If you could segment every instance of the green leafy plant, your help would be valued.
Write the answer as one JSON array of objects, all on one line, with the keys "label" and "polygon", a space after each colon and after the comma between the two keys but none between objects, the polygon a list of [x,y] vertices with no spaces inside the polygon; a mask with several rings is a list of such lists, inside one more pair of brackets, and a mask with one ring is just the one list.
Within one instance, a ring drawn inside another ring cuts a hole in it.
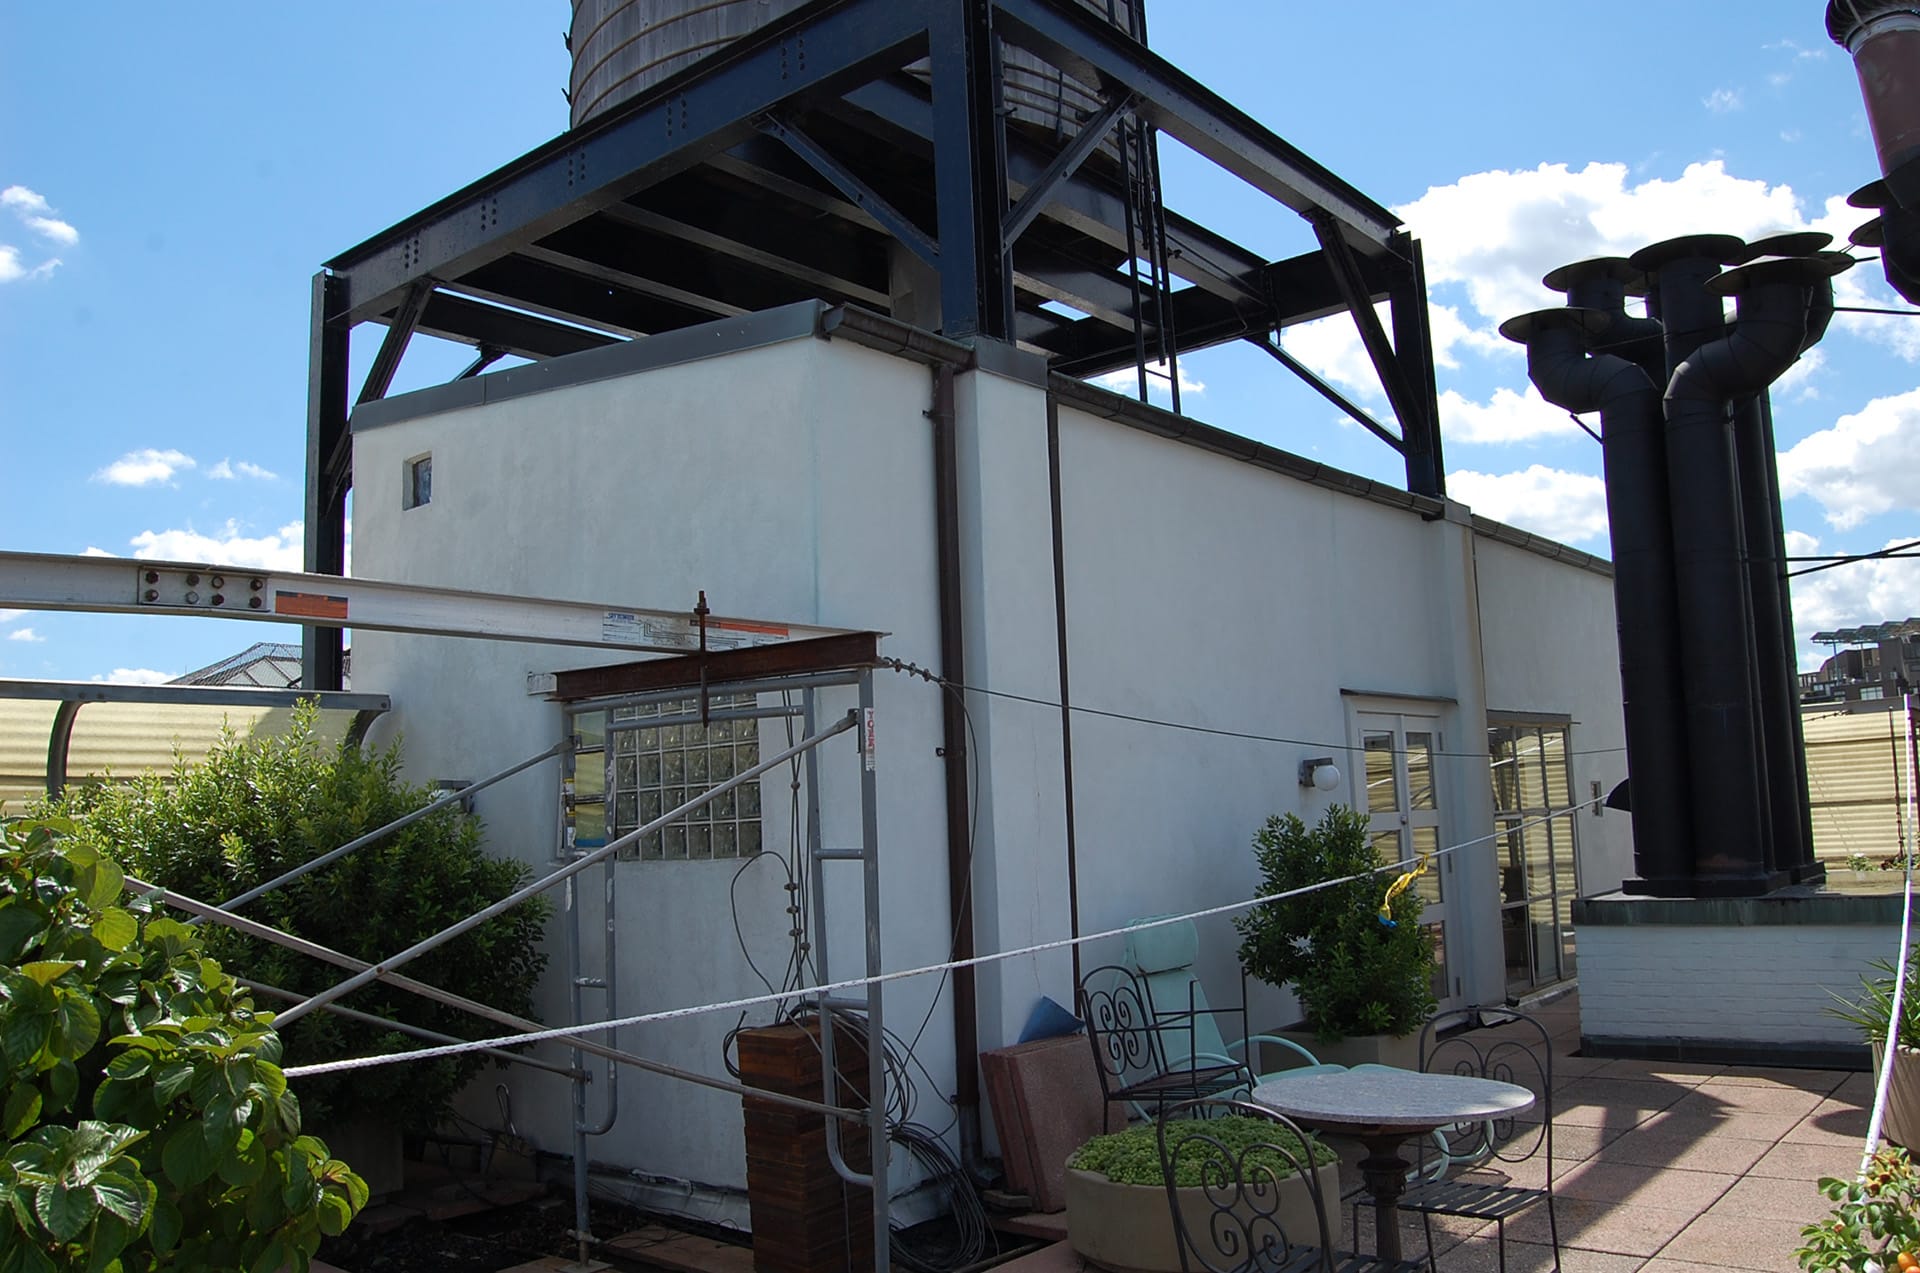
[{"label": "green leafy plant", "polygon": [[[1855,1026],[1864,1041],[1871,1045],[1884,1042],[1892,1015],[1897,968],[1892,960],[1880,959],[1869,962],[1870,973],[1862,975],[1860,990],[1851,998],[1833,994],[1835,1002],[1826,1009],[1829,1014]],[[1906,985],[1902,998],[1896,1041],[1899,1048],[1920,1048],[1920,944],[1909,952]]]},{"label": "green leafy plant", "polygon": [[1863,1270],[1906,1273],[1920,1265],[1920,1174],[1905,1150],[1893,1146],[1879,1151],[1871,1161],[1864,1181],[1823,1178],[1819,1183],[1820,1192],[1836,1204],[1826,1219],[1803,1226],[1804,1245],[1795,1252],[1801,1267],[1811,1273],[1859,1273]]},{"label": "green leafy plant", "polygon": [[366,1185],[315,1137],[301,1135],[300,1107],[277,1064],[281,1049],[270,1020],[202,949],[195,931],[136,902],[122,906],[123,876],[115,862],[69,836],[70,825],[49,821],[0,825],[0,960],[0,1070],[6,1151],[0,1167],[0,1271],[138,1273],[161,1270],[306,1268],[322,1237],[340,1234],[367,1201]]},{"label": "green leafy plant", "polygon": [[[1281,1146],[1298,1162],[1322,1165],[1336,1160],[1335,1152],[1317,1140],[1303,1139],[1273,1123],[1251,1117],[1235,1115],[1212,1119],[1170,1121],[1167,1128],[1169,1151],[1192,1136],[1204,1136],[1218,1143],[1250,1173],[1256,1169],[1271,1171],[1277,1180],[1296,1174],[1285,1156],[1266,1146]],[[1156,1186],[1164,1185],[1155,1125],[1148,1123],[1091,1139],[1079,1147],[1069,1159],[1068,1167],[1100,1174],[1115,1183]],[[1195,1153],[1176,1158],[1176,1186],[1186,1187],[1202,1185],[1201,1173],[1208,1155]]]},{"label": "green leafy plant", "polygon": [[[113,845],[131,873],[148,882],[215,903],[231,898],[426,804],[433,793],[401,780],[399,746],[378,750],[325,744],[315,735],[316,711],[307,704],[282,736],[241,738],[228,733],[199,766],[178,762],[172,772],[75,789],[52,811],[73,819],[81,839],[101,851]],[[371,962],[390,956],[516,890],[530,877],[526,865],[485,852],[480,822],[449,801],[445,808],[245,906],[246,916]],[[405,969],[411,977],[524,1016],[531,1016],[534,988],[546,960],[538,945],[550,905],[537,897],[413,962]],[[429,1129],[446,1116],[454,1094],[485,1065],[484,1057],[466,1055],[302,1080],[300,1091],[311,1121],[324,1126],[358,1113],[404,1128]],[[243,977],[305,996],[326,989],[348,973],[233,930],[205,925],[207,951]],[[402,1050],[417,1042],[390,1030],[317,1011],[291,1024],[284,1037],[289,1065]],[[353,996],[353,1008],[455,1036],[471,1035],[475,1022],[460,1011],[376,983]]]},{"label": "green leafy plant", "polygon": [[[1417,1028],[1434,1010],[1432,941],[1419,922],[1424,903],[1414,888],[1404,889],[1391,905],[1392,926],[1380,922],[1378,909],[1391,876],[1383,872],[1261,905],[1235,920],[1242,939],[1238,957],[1249,974],[1275,985],[1291,984],[1308,1027],[1328,1043],[1355,1035],[1403,1035]],[[1261,876],[1258,895],[1267,896],[1371,872],[1382,865],[1373,853],[1366,814],[1335,804],[1311,829],[1296,815],[1270,817],[1256,836],[1253,847]]]}]

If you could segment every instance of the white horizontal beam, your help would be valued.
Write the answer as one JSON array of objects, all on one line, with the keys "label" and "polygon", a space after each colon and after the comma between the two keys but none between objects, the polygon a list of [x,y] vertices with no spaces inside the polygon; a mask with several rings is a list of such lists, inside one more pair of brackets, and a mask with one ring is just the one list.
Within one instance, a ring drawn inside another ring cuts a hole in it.
[{"label": "white horizontal beam", "polygon": [[[260,570],[246,567],[0,551],[0,608],[111,613],[152,613],[293,623],[311,627],[350,628],[679,654],[700,649],[700,624],[694,612],[511,596],[335,576]],[[706,648],[716,651],[845,634],[843,629],[709,614],[706,620]]]}]

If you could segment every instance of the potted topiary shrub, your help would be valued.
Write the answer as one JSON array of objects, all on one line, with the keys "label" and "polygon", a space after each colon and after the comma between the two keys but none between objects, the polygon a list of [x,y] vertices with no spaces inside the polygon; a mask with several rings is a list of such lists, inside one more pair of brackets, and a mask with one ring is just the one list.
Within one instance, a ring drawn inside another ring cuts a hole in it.
[{"label": "potted topiary shrub", "polygon": [[[1391,874],[1366,874],[1378,868],[1365,814],[1336,804],[1311,828],[1293,814],[1268,818],[1253,845],[1260,872],[1259,897],[1285,893],[1334,879],[1348,882],[1262,904],[1235,920],[1243,940],[1238,953],[1246,973],[1276,986],[1291,986],[1301,1008],[1302,1023],[1273,1033],[1299,1041],[1324,1063],[1353,1064],[1368,1062],[1417,1068],[1416,1032],[1435,1008],[1432,940],[1419,923],[1423,902],[1415,889],[1402,889],[1391,903],[1389,925],[1379,915]],[[1277,1056],[1268,1064],[1290,1064]]]},{"label": "potted topiary shrub", "polygon": [[[72,789],[54,811],[73,819],[78,839],[101,852],[111,848],[142,880],[214,903],[233,897],[426,804],[433,794],[401,779],[399,745],[380,750],[325,743],[316,733],[317,712],[303,704],[283,736],[225,737],[198,766]],[[364,960],[379,961],[509,894],[531,877],[528,866],[484,851],[480,822],[449,800],[444,808],[248,904],[244,915]],[[430,1131],[449,1115],[454,1096],[486,1063],[471,1054],[300,1080],[299,1092],[310,1122],[351,1155],[377,1196],[401,1187],[403,1133]],[[532,993],[546,958],[538,947],[550,904],[537,897],[411,963],[408,975],[521,1016],[532,1016]],[[209,953],[243,977],[304,996],[320,992],[347,975],[339,969],[212,923],[198,927]],[[397,1032],[316,1011],[291,1024],[284,1038],[289,1065],[400,1050],[416,1044]],[[352,996],[354,1009],[458,1037],[470,1035],[476,1023],[455,1009],[376,983]]]},{"label": "potted topiary shrub", "polygon": [[[1902,997],[1891,1080],[1888,1088],[1883,1131],[1886,1141],[1912,1149],[1920,1149],[1920,944],[1909,952],[1905,988]],[[1892,1014],[1896,967],[1892,961],[1882,959],[1869,962],[1870,971],[1862,976],[1860,990],[1850,999],[1835,994],[1836,1003],[1827,1009],[1831,1014],[1857,1027],[1872,1051],[1873,1073],[1877,1076],[1884,1061],[1884,1046]]]},{"label": "potted topiary shrub", "polygon": [[[1087,1141],[1069,1158],[1065,1194],[1069,1244],[1088,1262],[1113,1273],[1183,1273],[1161,1165],[1155,1124],[1142,1123]],[[1302,1145],[1290,1133],[1262,1119],[1233,1116],[1203,1120],[1169,1122],[1169,1145],[1186,1135],[1205,1135],[1236,1156],[1257,1143],[1285,1143],[1299,1161],[1312,1161],[1322,1199],[1339,1198],[1338,1161],[1333,1150],[1313,1139]],[[1273,1171],[1282,1195],[1275,1215],[1285,1233],[1295,1242],[1317,1245],[1318,1223],[1309,1187],[1280,1155],[1255,1148],[1245,1164]],[[1191,1154],[1184,1162],[1176,1155],[1182,1175],[1175,1180],[1183,1216],[1190,1233],[1206,1233],[1215,1209],[1199,1179],[1200,1160]]]}]

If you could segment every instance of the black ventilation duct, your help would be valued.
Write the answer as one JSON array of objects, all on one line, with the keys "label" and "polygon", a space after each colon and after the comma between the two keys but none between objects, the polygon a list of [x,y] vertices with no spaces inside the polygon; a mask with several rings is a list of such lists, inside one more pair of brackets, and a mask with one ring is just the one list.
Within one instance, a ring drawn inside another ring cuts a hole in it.
[{"label": "black ventilation duct", "polygon": [[[1655,244],[1626,261],[1610,257],[1563,267],[1544,281],[1568,295],[1569,307],[1519,316],[1501,332],[1528,347],[1530,376],[1545,399],[1574,412],[1600,412],[1613,555],[1637,875],[1626,891],[1663,896],[1749,896],[1822,877],[1811,852],[1790,609],[1781,568],[1784,552],[1767,387],[1822,335],[1832,314],[1831,277],[1849,262],[1824,248],[1827,236],[1797,233],[1749,246],[1731,236],[1695,235]],[[1627,315],[1625,296],[1645,293],[1649,317]],[[1729,296],[1738,304],[1738,319],[1729,328],[1723,306]]]}]

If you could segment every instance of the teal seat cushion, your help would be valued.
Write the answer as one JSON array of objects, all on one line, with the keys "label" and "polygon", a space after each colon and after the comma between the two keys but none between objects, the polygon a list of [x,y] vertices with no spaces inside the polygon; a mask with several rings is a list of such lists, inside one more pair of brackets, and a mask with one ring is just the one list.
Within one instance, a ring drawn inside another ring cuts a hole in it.
[{"label": "teal seat cushion", "polygon": [[[1198,953],[1197,927],[1189,919],[1127,934],[1124,961],[1145,975],[1191,966],[1196,961]],[[1150,916],[1134,922],[1142,924],[1165,916]]]}]

